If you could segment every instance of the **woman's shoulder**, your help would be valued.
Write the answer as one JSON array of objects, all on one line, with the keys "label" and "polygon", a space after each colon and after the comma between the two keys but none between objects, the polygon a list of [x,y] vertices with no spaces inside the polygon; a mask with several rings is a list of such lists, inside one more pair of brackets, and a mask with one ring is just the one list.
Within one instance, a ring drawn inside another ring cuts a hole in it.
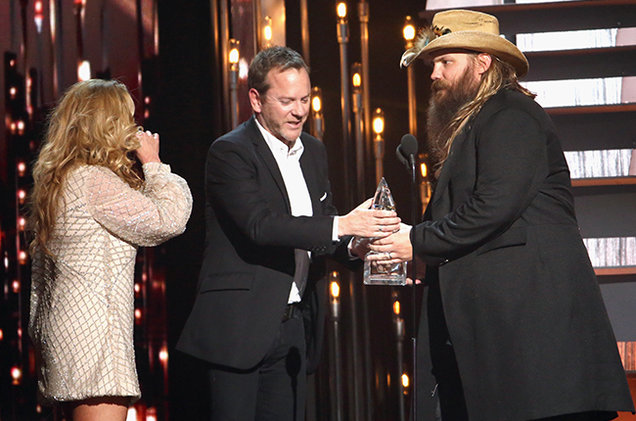
[{"label": "woman's shoulder", "polygon": [[82,187],[90,176],[90,166],[82,164],[70,169],[68,173],[65,178],[66,180],[65,186],[67,190],[73,190]]},{"label": "woman's shoulder", "polygon": [[119,176],[110,169],[106,167],[98,165],[92,165],[82,164],[72,169],[66,177],[66,189],[70,191],[75,191],[87,193],[94,193],[96,189],[103,189],[108,186],[118,185],[124,183]]}]

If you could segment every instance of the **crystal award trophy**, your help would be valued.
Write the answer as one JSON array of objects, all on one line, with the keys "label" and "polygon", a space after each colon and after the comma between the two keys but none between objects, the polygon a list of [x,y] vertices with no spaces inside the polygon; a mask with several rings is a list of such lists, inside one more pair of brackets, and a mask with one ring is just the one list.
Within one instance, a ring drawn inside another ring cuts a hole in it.
[{"label": "crystal award trophy", "polygon": [[[397,286],[406,285],[406,262],[388,264],[376,261],[369,261],[365,257],[363,281],[365,285],[390,285]],[[376,190],[371,208],[381,210],[395,210],[395,203],[386,180],[382,178]],[[366,256],[378,253],[371,250]],[[373,237],[368,240],[373,242]]]}]

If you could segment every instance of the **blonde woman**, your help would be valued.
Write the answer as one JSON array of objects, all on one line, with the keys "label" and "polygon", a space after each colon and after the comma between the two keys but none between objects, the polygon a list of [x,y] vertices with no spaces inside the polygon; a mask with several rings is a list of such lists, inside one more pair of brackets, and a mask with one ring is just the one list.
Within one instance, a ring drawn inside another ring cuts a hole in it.
[{"label": "blonde woman", "polygon": [[[192,197],[186,181],[170,171],[170,167],[160,162],[158,135],[138,130],[133,118],[134,104],[125,86],[117,81],[89,80],[75,84],[67,91],[51,114],[47,133],[33,172],[34,180],[32,219],[35,235],[32,245],[33,267],[29,332],[37,350],[39,363],[39,391],[45,400],[61,406],[67,418],[74,421],[93,420],[125,420],[128,405],[140,397],[133,347],[134,302],[133,277],[137,246],[154,246],[182,233],[190,216]],[[140,178],[132,168],[135,154],[142,165],[144,177]]]}]

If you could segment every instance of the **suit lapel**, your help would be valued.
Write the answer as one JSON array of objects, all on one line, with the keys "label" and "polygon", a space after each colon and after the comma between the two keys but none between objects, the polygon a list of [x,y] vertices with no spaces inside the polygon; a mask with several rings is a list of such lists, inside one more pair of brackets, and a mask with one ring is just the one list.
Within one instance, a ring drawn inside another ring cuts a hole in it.
[{"label": "suit lapel", "polygon": [[461,149],[461,144],[465,142],[470,131],[470,124],[465,126],[453,142],[447,158],[443,166],[430,203],[430,218],[437,219],[448,213],[452,210],[450,182],[451,175],[458,159],[457,155]]},{"label": "suit lapel", "polygon": [[269,147],[266,143],[256,124],[254,115],[248,122],[249,134],[255,147],[257,156],[263,163],[270,173],[280,191],[286,206],[287,211],[291,213],[291,207],[286,188],[277,163]]}]

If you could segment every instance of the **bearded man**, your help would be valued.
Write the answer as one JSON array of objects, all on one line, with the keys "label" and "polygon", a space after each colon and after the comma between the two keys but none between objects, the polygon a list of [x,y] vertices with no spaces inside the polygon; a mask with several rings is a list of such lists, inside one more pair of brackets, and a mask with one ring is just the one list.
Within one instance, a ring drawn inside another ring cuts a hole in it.
[{"label": "bearded man", "polygon": [[418,369],[418,419],[433,419],[434,397],[439,399],[438,411],[443,421],[608,420],[617,417],[616,411],[635,411],[615,340],[594,273],[578,229],[568,168],[555,129],[547,114],[516,80],[528,71],[528,61],[515,45],[500,36],[496,17],[475,11],[453,10],[435,14],[431,36],[421,36],[418,43],[403,55],[402,64],[408,66],[418,56],[432,62],[432,95],[429,110],[428,135],[438,161],[436,187],[421,223],[371,245],[385,262],[412,261],[414,254],[426,263],[424,302],[419,330],[418,353]]}]

